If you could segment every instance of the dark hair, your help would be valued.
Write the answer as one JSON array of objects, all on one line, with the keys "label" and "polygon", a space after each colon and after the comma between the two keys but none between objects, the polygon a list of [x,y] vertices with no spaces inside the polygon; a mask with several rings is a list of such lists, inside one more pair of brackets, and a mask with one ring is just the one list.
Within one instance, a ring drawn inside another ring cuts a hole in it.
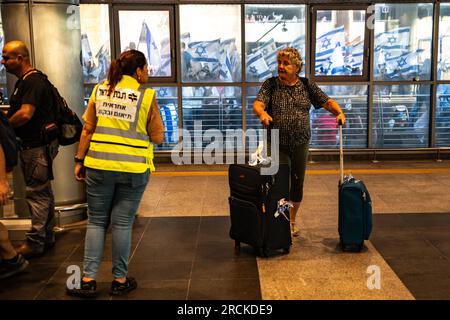
[{"label": "dark hair", "polygon": [[109,69],[108,78],[109,84],[108,93],[109,96],[113,91],[118,82],[121,80],[123,75],[133,76],[138,68],[143,68],[147,63],[145,55],[141,52],[137,50],[129,50],[120,54],[119,58],[112,61]]}]

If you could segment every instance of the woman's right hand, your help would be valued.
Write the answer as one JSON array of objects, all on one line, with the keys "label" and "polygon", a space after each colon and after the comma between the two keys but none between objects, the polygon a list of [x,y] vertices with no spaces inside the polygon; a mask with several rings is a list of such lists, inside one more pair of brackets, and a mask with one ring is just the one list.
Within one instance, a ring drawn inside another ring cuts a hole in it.
[{"label": "woman's right hand", "polygon": [[274,121],[273,120],[271,116],[266,112],[263,112],[260,116],[259,118],[261,123],[266,126],[269,126],[270,122]]},{"label": "woman's right hand", "polygon": [[75,179],[78,181],[84,181],[86,177],[86,169],[82,162],[77,162],[76,164],[75,162],[74,173]]}]

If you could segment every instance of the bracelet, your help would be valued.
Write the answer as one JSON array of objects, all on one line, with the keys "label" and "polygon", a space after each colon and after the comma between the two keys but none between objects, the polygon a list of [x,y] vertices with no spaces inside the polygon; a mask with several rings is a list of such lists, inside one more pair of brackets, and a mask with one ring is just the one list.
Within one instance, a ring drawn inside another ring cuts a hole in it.
[{"label": "bracelet", "polygon": [[75,163],[83,163],[84,161],[84,157],[83,159],[77,158],[75,155],[74,159]]}]

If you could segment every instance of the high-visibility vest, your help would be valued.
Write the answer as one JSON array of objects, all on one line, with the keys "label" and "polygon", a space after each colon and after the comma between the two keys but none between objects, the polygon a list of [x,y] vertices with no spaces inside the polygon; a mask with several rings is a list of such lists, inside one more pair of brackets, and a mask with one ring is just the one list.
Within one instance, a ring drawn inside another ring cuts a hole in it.
[{"label": "high-visibility vest", "polygon": [[84,161],[86,167],[103,170],[136,173],[142,173],[150,169],[151,172],[155,170],[153,163],[153,146],[149,138],[147,131],[148,114],[155,95],[155,90],[141,88],[138,82],[130,76],[123,76],[110,96],[107,95],[108,87],[107,82],[95,87],[92,97],[95,103],[98,122],[90,142],[89,149]]}]

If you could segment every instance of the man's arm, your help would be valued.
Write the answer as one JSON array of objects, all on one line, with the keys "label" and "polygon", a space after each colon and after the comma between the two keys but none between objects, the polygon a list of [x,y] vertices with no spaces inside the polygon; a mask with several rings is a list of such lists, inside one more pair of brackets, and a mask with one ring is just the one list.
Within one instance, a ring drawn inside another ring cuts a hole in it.
[{"label": "man's arm", "polygon": [[19,127],[25,124],[33,117],[35,110],[36,109],[34,105],[30,104],[22,104],[21,108],[9,118],[9,122],[13,128]]},{"label": "man's arm", "polygon": [[326,103],[324,104],[323,105],[324,108],[336,116],[336,121],[339,125],[340,122],[343,126],[345,123],[346,119],[345,115],[339,105],[336,101],[332,99],[328,99]]}]

